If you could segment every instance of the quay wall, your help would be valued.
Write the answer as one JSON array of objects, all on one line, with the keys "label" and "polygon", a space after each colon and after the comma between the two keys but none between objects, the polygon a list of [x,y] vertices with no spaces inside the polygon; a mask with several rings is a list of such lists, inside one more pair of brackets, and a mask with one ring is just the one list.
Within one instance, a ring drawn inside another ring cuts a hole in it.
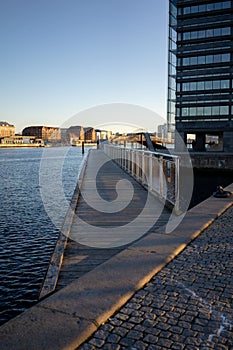
[{"label": "quay wall", "polygon": [[201,153],[190,153],[190,155],[192,162],[193,168],[202,169],[216,169],[229,170],[233,170],[233,153],[213,153],[203,152]]}]

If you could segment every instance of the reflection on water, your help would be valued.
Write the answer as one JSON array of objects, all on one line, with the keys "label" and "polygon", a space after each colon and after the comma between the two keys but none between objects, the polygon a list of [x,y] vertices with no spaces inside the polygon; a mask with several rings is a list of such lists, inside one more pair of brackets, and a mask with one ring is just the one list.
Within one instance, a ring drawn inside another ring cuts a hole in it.
[{"label": "reflection on water", "polygon": [[[39,290],[45,274],[54,245],[58,236],[58,229],[51,221],[44,207],[40,192],[42,184],[39,180],[41,158],[48,161],[43,161],[43,171],[47,173],[46,179],[48,188],[56,188],[56,180],[62,171],[62,181],[65,197],[69,200],[73,193],[77,180],[78,172],[82,157],[80,148],[68,148],[32,149],[0,149],[0,204],[0,263],[1,267],[0,274],[0,325],[32,305],[37,301]],[[61,207],[59,211],[58,219],[62,222],[67,208]],[[63,156],[65,150],[66,155],[62,169],[60,168],[61,158],[63,164]],[[50,198],[50,203],[54,202]]]}]

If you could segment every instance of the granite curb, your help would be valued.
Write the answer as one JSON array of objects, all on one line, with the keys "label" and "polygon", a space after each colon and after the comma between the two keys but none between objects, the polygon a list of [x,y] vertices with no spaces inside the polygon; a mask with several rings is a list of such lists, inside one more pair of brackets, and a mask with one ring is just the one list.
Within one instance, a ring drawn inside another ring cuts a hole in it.
[{"label": "granite curb", "polygon": [[[123,251],[58,292],[50,296],[19,316],[0,327],[1,350],[10,349],[20,350],[25,349],[75,349],[91,336],[96,329],[118,310],[122,306],[157,273],[185,248],[188,244],[206,229],[219,216],[233,204],[232,197],[221,199],[211,197],[188,212],[182,222],[172,233],[168,234],[161,232],[152,233],[142,238]],[[233,183],[226,189],[233,192]]]},{"label": "granite curb", "polygon": [[51,256],[47,271],[43,282],[41,288],[39,295],[39,299],[43,299],[53,292],[54,292],[57,284],[58,278],[62,263],[65,250],[70,233],[75,213],[75,209],[78,203],[80,192],[85,171],[87,164],[89,153],[89,151],[87,155],[84,159],[82,163],[78,178],[78,181],[68,209],[60,232],[52,255]]}]

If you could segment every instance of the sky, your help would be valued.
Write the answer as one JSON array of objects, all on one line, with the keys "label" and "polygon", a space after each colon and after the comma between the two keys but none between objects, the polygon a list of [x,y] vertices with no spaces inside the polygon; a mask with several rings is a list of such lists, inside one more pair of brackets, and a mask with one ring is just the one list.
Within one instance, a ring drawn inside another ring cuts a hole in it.
[{"label": "sky", "polygon": [[[94,126],[102,123],[99,113],[94,114],[85,121],[86,114],[80,112],[90,110],[100,105],[119,104],[139,105],[155,112],[166,120],[167,77],[167,43],[168,21],[168,0],[4,0],[0,0],[0,120],[14,124],[18,133],[27,125],[38,125],[61,126],[76,115],[75,124]],[[153,118],[149,120],[141,117],[141,127],[153,129]],[[133,123],[133,116],[124,118],[125,123]],[[109,120],[115,124],[115,116]]]}]

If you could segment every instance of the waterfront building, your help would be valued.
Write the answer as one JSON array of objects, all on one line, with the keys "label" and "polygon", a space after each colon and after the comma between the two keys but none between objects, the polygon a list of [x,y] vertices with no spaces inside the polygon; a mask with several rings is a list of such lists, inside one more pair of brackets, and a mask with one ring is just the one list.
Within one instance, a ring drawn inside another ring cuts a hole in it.
[{"label": "waterfront building", "polygon": [[96,142],[97,140],[97,134],[94,128],[90,127],[85,127],[84,130],[84,138],[86,142]]},{"label": "waterfront building", "polygon": [[39,139],[34,136],[30,136],[14,135],[15,136],[10,136],[0,137],[0,147],[19,147],[24,146],[29,147],[33,146],[34,147],[43,147],[44,145],[44,143],[42,139]]},{"label": "waterfront building", "polygon": [[15,135],[15,126],[8,123],[4,121],[0,121],[0,137],[8,137],[8,136],[10,137]]},{"label": "waterfront building", "polygon": [[67,129],[66,134],[67,140],[69,140],[70,144],[77,143],[81,143],[81,141],[84,141],[84,130],[82,126],[72,126]]},{"label": "waterfront building", "polygon": [[[233,48],[233,1],[205,0],[169,0],[169,46],[168,69],[168,126],[175,123],[176,129],[186,144],[188,139],[192,141],[192,150],[197,151],[214,151],[233,152],[233,123],[232,116],[233,108],[232,104]],[[177,137],[176,146],[177,150],[182,149]]]},{"label": "waterfront building", "polygon": [[102,140],[108,140],[106,139],[110,140],[111,139],[113,135],[112,131],[106,130],[96,129],[97,139]]},{"label": "waterfront building", "polygon": [[31,126],[24,128],[22,134],[24,136],[35,136],[36,138],[44,140],[46,142],[60,142],[61,140],[61,132],[60,128],[56,127],[40,126]]}]

